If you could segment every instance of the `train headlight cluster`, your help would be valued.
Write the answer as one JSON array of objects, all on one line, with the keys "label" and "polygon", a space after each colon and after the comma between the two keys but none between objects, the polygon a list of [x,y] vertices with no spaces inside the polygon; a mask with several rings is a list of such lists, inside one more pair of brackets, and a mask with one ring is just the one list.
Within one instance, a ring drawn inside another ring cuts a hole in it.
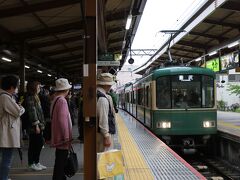
[{"label": "train headlight cluster", "polygon": [[208,128],[215,127],[215,121],[203,121],[203,126],[204,128]]},{"label": "train headlight cluster", "polygon": [[167,128],[171,128],[171,122],[167,121],[161,121],[156,123],[158,124],[156,125],[158,129],[159,128],[165,128],[163,129]]}]

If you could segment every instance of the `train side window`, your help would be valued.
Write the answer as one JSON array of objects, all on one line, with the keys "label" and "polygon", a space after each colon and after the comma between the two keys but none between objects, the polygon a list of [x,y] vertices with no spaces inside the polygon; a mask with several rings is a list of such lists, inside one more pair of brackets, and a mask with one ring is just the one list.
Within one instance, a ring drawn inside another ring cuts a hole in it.
[{"label": "train side window", "polygon": [[138,103],[137,101],[138,105],[144,105],[144,95],[143,94],[144,90],[143,89],[139,89],[137,90],[138,96]]},{"label": "train side window", "polygon": [[213,107],[214,105],[214,79],[211,77],[207,76],[203,76],[202,79],[202,106],[205,107]]},{"label": "train side window", "polygon": [[146,104],[145,104],[148,108],[149,106],[149,94],[150,94],[149,90],[149,86],[147,86],[146,89],[146,98],[145,96],[146,100]]}]

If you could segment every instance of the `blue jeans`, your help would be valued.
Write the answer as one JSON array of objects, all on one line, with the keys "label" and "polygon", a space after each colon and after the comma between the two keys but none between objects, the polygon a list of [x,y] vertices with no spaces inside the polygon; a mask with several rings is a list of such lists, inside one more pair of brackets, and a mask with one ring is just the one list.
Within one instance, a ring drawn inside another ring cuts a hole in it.
[{"label": "blue jeans", "polygon": [[8,175],[11,164],[13,151],[13,148],[0,148],[0,155],[3,155],[1,156],[0,169],[0,180],[8,180]]}]

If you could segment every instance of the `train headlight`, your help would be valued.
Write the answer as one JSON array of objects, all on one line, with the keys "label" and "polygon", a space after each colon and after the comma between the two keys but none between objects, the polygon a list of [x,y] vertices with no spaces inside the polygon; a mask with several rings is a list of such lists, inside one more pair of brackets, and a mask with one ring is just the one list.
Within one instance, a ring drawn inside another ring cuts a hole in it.
[{"label": "train headlight", "polygon": [[203,121],[203,126],[204,128],[208,128],[215,127],[215,122],[213,121]]},{"label": "train headlight", "polygon": [[166,129],[167,128],[171,128],[171,122],[167,121],[159,121],[161,122],[157,122],[157,128],[162,128]]}]

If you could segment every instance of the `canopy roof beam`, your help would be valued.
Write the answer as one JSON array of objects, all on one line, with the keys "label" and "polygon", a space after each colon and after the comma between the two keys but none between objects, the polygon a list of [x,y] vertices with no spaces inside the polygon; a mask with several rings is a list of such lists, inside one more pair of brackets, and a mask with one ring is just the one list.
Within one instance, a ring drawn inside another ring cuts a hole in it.
[{"label": "canopy roof beam", "polygon": [[59,33],[68,32],[66,31],[80,30],[84,28],[84,22],[82,21],[78,21],[76,22],[65,24],[55,26],[41,29],[33,31],[29,31],[20,33],[17,33],[16,36],[20,39],[31,39],[43,36],[46,36]]},{"label": "canopy roof beam", "polygon": [[78,46],[76,47],[70,48],[58,50],[46,52],[47,53],[42,52],[43,55],[46,56],[52,56],[60,54],[69,53],[80,50],[82,51],[83,50],[83,46]]},{"label": "canopy roof beam", "polygon": [[38,12],[36,11],[41,11],[49,9],[57,8],[69,5],[81,3],[80,2],[79,0],[54,0],[52,1],[47,1],[39,3],[35,3],[30,5],[30,4],[25,7],[26,6],[20,6],[12,8],[2,9],[0,13],[0,19],[3,18],[11,17],[13,16],[17,16],[29,13]]},{"label": "canopy roof beam", "polygon": [[234,2],[236,1],[231,1],[231,3],[229,2],[225,3],[222,7],[221,5],[221,8],[233,11],[240,12],[240,3]]},{"label": "canopy roof beam", "polygon": [[224,22],[217,21],[208,19],[207,19],[203,21],[205,23],[212,24],[216,25],[229,27],[235,29],[240,29],[240,26],[237,24],[228,23]]},{"label": "canopy roof beam", "polygon": [[[40,48],[49,46],[53,46],[58,44],[62,44],[72,42],[78,41],[82,40],[83,36],[81,35],[77,36],[70,37],[64,38],[63,38],[56,40],[43,42],[37,43],[31,43],[30,46],[34,48]],[[83,44],[83,41],[82,42]]]}]

